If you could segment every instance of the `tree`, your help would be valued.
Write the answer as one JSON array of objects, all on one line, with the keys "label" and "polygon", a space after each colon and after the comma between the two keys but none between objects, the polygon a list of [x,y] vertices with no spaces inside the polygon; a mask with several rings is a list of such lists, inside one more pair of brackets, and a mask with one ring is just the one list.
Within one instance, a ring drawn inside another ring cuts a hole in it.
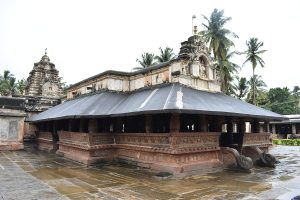
[{"label": "tree", "polygon": [[25,88],[27,84],[27,81],[24,79],[20,79],[22,80],[18,80],[16,87],[17,90],[19,94],[24,95],[25,93]]},{"label": "tree", "polygon": [[162,63],[167,62],[175,58],[175,53],[174,55],[173,49],[172,49],[168,47],[167,47],[163,50],[160,46],[159,51],[160,49],[160,54],[159,56],[155,56],[155,59],[159,62],[157,63]]},{"label": "tree", "polygon": [[204,26],[205,30],[201,31],[199,35],[202,35],[209,48],[209,52],[212,52],[215,59],[220,58],[223,53],[229,48],[234,45],[233,41],[229,39],[229,37],[238,38],[236,34],[225,28],[224,27],[227,22],[231,20],[231,17],[224,17],[224,10],[219,11],[218,9],[214,9],[209,18],[203,15],[203,17],[207,22],[207,24],[202,23],[203,27]]},{"label": "tree", "polygon": [[249,90],[248,82],[246,78],[244,77],[236,77],[237,83],[238,84],[234,84],[233,88],[235,92],[235,96],[239,99],[243,99],[245,97]]},{"label": "tree", "polygon": [[[262,80],[261,76],[255,75],[249,78],[251,79],[248,82],[248,83],[251,87],[250,88],[250,92],[248,93],[246,101],[248,102],[252,102],[253,103],[257,96],[262,94],[265,90],[264,88],[267,86],[263,80]],[[254,90],[257,92],[253,93],[253,91]],[[255,104],[253,105],[257,105],[255,100]]]},{"label": "tree", "polygon": [[17,93],[17,90],[16,79],[13,74],[11,74],[9,70],[4,70],[3,76],[0,77],[0,95],[7,96],[12,95]]},{"label": "tree", "polygon": [[[264,44],[263,42],[259,42],[258,38],[252,37],[254,38],[250,38],[249,41],[246,41],[247,49],[243,54],[246,54],[246,59],[244,63],[242,64],[244,65],[249,62],[252,64],[252,68],[253,72],[252,76],[254,77],[255,75],[255,68],[256,68],[258,64],[262,67],[264,67],[265,62],[264,61],[260,56],[262,54],[267,51],[265,50],[260,50],[260,49]],[[253,99],[252,104],[256,105],[256,91],[254,86],[251,87],[255,89],[251,92],[253,93],[252,95]]]},{"label": "tree", "polygon": [[138,67],[135,67],[134,70],[138,70],[146,68],[154,65],[158,63],[155,62],[155,55],[151,53],[145,52],[147,53],[143,53],[141,56],[141,60],[137,59],[136,61],[142,66]]},{"label": "tree", "polygon": [[219,58],[218,56],[217,63],[217,70],[219,71],[219,75],[221,80],[221,91],[226,94],[229,95],[230,95],[231,91],[233,91],[231,83],[233,80],[233,74],[236,73],[237,73],[237,71],[240,67],[236,64],[230,61],[234,54],[235,56],[236,52],[228,52],[227,48],[226,50],[222,52],[222,53]]},{"label": "tree", "polygon": [[299,113],[298,102],[293,96],[289,89],[286,87],[282,88],[271,88],[269,91],[268,95],[269,103],[268,107],[271,111],[276,112],[280,114],[286,115],[291,114],[295,114]]}]

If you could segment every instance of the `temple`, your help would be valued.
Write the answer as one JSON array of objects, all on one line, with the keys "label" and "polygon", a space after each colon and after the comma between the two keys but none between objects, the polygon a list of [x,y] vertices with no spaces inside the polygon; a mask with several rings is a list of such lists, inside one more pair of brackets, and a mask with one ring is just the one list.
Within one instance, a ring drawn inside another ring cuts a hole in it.
[{"label": "temple", "polygon": [[[106,71],[72,85],[67,92],[67,101],[48,110],[32,117],[31,122],[37,126],[37,142],[40,149],[55,152],[67,158],[89,165],[104,161],[114,161],[123,162],[159,171],[170,172],[174,174],[183,174],[195,171],[227,167],[236,167],[248,170],[255,164],[274,166],[275,158],[266,152],[272,144],[270,139],[269,122],[285,119],[283,116],[222,94],[220,88],[219,74],[215,67],[201,36],[195,35],[181,43],[180,53],[176,59],[134,72]],[[251,124],[249,132],[246,132],[246,121]]]},{"label": "temple", "polygon": [[23,140],[33,140],[35,136],[36,125],[25,122],[27,119],[60,103],[62,95],[60,83],[59,73],[54,64],[51,63],[46,51],[45,52],[40,61],[34,64],[33,68],[29,74],[25,91],[25,95],[15,95],[11,97],[0,96],[0,150],[18,150],[24,148]]}]

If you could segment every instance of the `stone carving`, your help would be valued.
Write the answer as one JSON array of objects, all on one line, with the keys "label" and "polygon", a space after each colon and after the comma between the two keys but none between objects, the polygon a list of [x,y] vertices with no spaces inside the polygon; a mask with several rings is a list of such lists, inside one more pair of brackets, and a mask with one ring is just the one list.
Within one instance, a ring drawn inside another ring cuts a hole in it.
[{"label": "stone carving", "polygon": [[264,152],[259,148],[256,146],[247,146],[249,147],[244,147],[243,152],[244,152],[250,156],[253,157],[254,162],[258,165],[262,166],[271,167],[275,167],[275,164],[278,162],[276,158],[272,155],[268,153]]},{"label": "stone carving", "polygon": [[247,170],[247,171],[251,169],[253,166],[253,162],[251,158],[249,157],[243,156],[245,155],[240,155],[238,151],[235,149],[228,147],[222,147],[221,149],[226,152],[233,154],[234,158],[235,156],[236,163],[238,167],[239,168],[243,170]]},{"label": "stone carving", "polygon": [[55,64],[51,63],[49,58],[47,55],[47,51],[45,51],[45,54],[38,63],[35,63],[34,66],[33,70],[31,71],[27,80],[28,83],[25,89],[25,94],[29,96],[48,96],[55,97],[59,98],[62,94],[61,95],[60,83],[59,74],[58,70],[55,69]]}]

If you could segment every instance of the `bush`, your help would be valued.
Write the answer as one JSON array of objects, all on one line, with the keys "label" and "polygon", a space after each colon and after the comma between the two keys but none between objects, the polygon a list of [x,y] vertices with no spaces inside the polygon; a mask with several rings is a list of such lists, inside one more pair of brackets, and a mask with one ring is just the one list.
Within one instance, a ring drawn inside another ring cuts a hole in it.
[{"label": "bush", "polygon": [[300,139],[273,139],[273,144],[280,145],[296,146],[300,146]]}]

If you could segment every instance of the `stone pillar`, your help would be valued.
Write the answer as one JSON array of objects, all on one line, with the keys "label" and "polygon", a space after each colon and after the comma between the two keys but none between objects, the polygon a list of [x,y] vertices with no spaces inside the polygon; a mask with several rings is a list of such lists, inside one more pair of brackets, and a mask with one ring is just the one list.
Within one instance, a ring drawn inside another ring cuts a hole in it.
[{"label": "stone pillar", "polygon": [[246,132],[246,128],[245,121],[243,120],[239,120],[238,124],[237,125],[238,132],[241,134],[244,134]]},{"label": "stone pillar", "polygon": [[222,123],[221,119],[217,117],[213,117],[212,121],[211,119],[210,127],[210,131],[213,132],[222,132]]},{"label": "stone pillar", "polygon": [[292,134],[296,134],[297,133],[296,130],[296,124],[292,124]]},{"label": "stone pillar", "polygon": [[123,128],[123,122],[121,117],[117,117],[119,118],[116,118],[114,132],[119,133],[121,133]]},{"label": "stone pillar", "polygon": [[72,131],[72,119],[69,119],[68,122],[68,131]]},{"label": "stone pillar", "polygon": [[265,121],[263,126],[264,128],[264,132],[265,132],[269,133],[270,131],[269,126],[269,122],[267,121]]},{"label": "stone pillar", "polygon": [[272,124],[272,133],[275,134],[276,134],[276,128],[275,124]]},{"label": "stone pillar", "polygon": [[232,119],[228,118],[226,121],[227,125],[227,133],[233,133],[234,132],[233,128],[233,124]]},{"label": "stone pillar", "polygon": [[207,119],[205,115],[200,115],[200,120],[199,118],[200,122],[200,131],[203,132],[208,132],[208,124]]},{"label": "stone pillar", "polygon": [[96,133],[97,131],[97,119],[95,118],[91,118],[93,119],[89,119],[88,124],[88,132],[91,133]]},{"label": "stone pillar", "polygon": [[152,115],[146,115],[145,118],[145,129],[146,133],[152,133],[153,132],[152,125]]},{"label": "stone pillar", "polygon": [[179,114],[175,113],[173,113],[172,115],[171,113],[170,122],[170,133],[178,133],[180,130],[180,118]]},{"label": "stone pillar", "polygon": [[254,133],[259,133],[260,131],[260,125],[258,120],[253,120],[253,122],[251,122],[251,132]]},{"label": "stone pillar", "polygon": [[84,132],[84,119],[80,119],[79,122],[80,123],[79,128],[79,132]]}]

